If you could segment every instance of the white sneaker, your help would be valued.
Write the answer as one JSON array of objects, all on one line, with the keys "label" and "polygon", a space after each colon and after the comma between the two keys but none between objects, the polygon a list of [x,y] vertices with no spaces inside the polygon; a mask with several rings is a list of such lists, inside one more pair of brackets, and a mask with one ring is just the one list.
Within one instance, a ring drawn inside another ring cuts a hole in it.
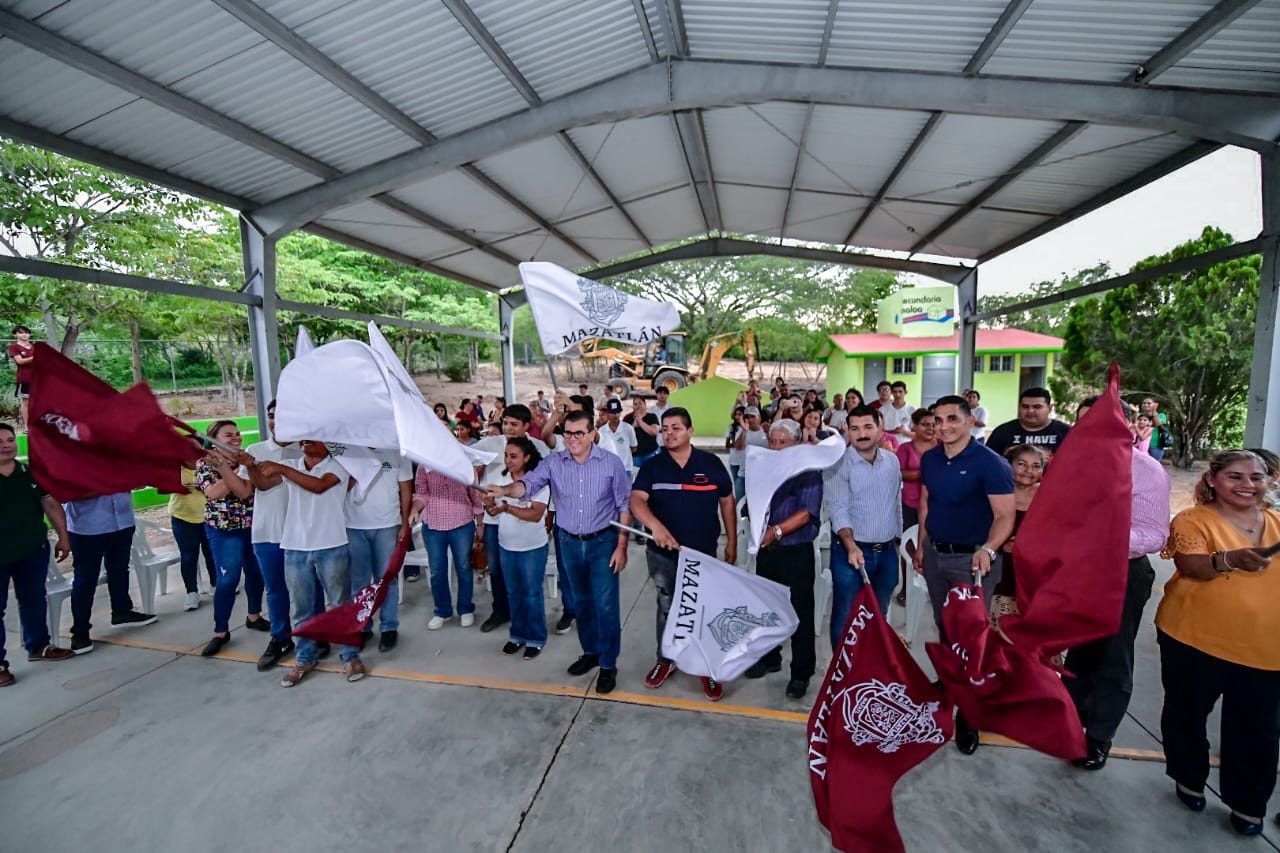
[{"label": "white sneaker", "polygon": [[200,596],[198,592],[192,592],[185,595],[184,611],[193,611],[199,608],[200,602]]},{"label": "white sneaker", "polygon": [[467,614],[462,614],[460,618],[460,623],[461,627],[466,628],[473,627],[475,620],[474,613],[469,613]]},{"label": "white sneaker", "polygon": [[441,628],[449,621],[449,618],[437,616],[432,616],[427,625],[427,629],[431,631],[439,630]]}]

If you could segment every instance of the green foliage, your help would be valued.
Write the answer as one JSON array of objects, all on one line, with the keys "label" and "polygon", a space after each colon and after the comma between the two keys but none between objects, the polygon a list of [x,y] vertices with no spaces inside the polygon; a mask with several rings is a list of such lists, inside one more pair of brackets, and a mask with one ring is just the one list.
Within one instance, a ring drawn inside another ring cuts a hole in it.
[{"label": "green foliage", "polygon": [[[1194,271],[1109,291],[1102,299],[1073,304],[1066,324],[1063,366],[1077,381],[1099,386],[1109,361],[1121,364],[1125,386],[1137,394],[1150,394],[1160,401],[1177,439],[1176,463],[1185,467],[1210,443],[1235,441],[1240,433],[1236,413],[1243,405],[1248,386],[1261,260],[1259,256],[1250,256]],[[1165,255],[1149,257],[1134,266],[1135,271],[1231,245],[1233,238],[1215,227],[1206,227],[1198,238],[1180,245]]]},{"label": "green foliage", "polygon": [[[977,311],[982,313],[1038,298],[1054,295],[1106,279],[1112,275],[1109,265],[1104,262],[1093,267],[1062,275],[1057,281],[1042,281],[1031,284],[1027,290],[1011,294],[986,294],[979,297]],[[982,321],[981,328],[1013,328],[1047,335],[1062,336],[1065,331],[1071,306],[1098,299],[1098,296],[1087,296],[1075,302],[1059,302],[1030,310],[1013,312],[998,318]]]},{"label": "green foliage", "polygon": [[470,380],[471,376],[471,372],[469,359],[464,355],[452,355],[446,362],[443,369],[446,376],[453,382],[466,382]]}]

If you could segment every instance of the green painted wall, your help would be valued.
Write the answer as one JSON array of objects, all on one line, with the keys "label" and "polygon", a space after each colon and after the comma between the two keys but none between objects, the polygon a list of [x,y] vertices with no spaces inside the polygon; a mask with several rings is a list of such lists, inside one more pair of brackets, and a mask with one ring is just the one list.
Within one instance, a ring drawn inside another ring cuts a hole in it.
[{"label": "green painted wall", "polygon": [[[850,387],[857,388],[865,394],[869,393],[863,387],[863,368],[862,359],[847,356],[842,352],[836,349],[827,361],[826,398],[829,403],[836,393],[843,393]],[[875,392],[870,392],[873,398]]]},{"label": "green painted wall", "polygon": [[983,361],[984,372],[974,374],[975,389],[980,393],[982,405],[986,407],[988,413],[987,430],[992,429],[998,425],[1016,417],[1021,363],[1020,356],[1015,359],[1015,371],[1005,373],[993,373],[989,371],[990,361],[988,353],[979,354]]}]

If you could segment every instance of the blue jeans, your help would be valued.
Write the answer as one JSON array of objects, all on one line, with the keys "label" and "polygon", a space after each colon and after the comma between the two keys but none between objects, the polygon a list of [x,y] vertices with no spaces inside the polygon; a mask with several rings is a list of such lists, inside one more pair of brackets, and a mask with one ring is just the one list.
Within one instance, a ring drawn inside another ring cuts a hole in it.
[{"label": "blue jeans", "polygon": [[601,669],[616,669],[621,640],[619,579],[609,566],[609,560],[618,543],[618,529],[612,528],[591,540],[577,540],[558,528],[556,532],[561,560],[575,601],[579,640],[585,654],[598,656]]},{"label": "blue jeans", "polygon": [[89,639],[91,612],[100,573],[105,564],[112,617],[127,615],[134,609],[129,590],[129,569],[134,526],[122,530],[101,534],[84,534],[70,533],[69,537],[74,560],[71,606],[73,620],[72,639]]},{"label": "blue jeans", "polygon": [[287,642],[291,636],[292,627],[290,619],[290,597],[285,578],[284,561],[284,553],[278,543],[254,543],[252,548],[263,579],[268,618],[271,624],[271,637],[280,642]]},{"label": "blue jeans", "polygon": [[[51,642],[46,621],[47,608],[46,589],[46,580],[50,546],[46,541],[30,554],[11,563],[0,563],[0,622],[2,622],[8,598],[8,590],[11,579],[18,605],[22,634],[22,644],[30,654],[40,653]],[[0,669],[9,665],[5,655],[3,631],[0,631]]]},{"label": "blue jeans", "polygon": [[253,551],[250,529],[220,530],[206,523],[206,530],[219,574],[214,595],[214,634],[220,634],[229,631],[229,622],[234,603],[235,593],[240,581],[242,570],[244,575],[247,612],[251,614],[260,614],[264,590],[263,577]]},{"label": "blue jeans", "polygon": [[[833,583],[833,599],[830,629],[833,649],[838,648],[855,598],[863,586],[861,575],[850,565],[846,551],[833,532],[830,563]],[[861,548],[865,561],[865,568],[882,612],[888,618],[891,596],[899,578],[899,560],[896,546],[891,546],[881,551],[873,551],[865,547]]]},{"label": "blue jeans", "polygon": [[[284,550],[284,573],[292,606],[291,615],[294,624],[298,625],[313,616],[325,611],[325,601],[317,596],[317,580],[332,608],[348,602],[349,566],[349,552],[347,544],[332,548],[310,551]],[[299,637],[296,641],[296,662],[302,666],[316,663],[317,643],[313,640]],[[354,646],[337,646],[340,658],[344,663],[359,658],[359,649]]]},{"label": "blue jeans", "polygon": [[204,523],[193,523],[171,516],[171,529],[180,554],[180,569],[186,593],[196,593],[198,589],[197,580],[198,576],[199,556],[203,553],[211,587],[216,586],[215,562],[208,540]]},{"label": "blue jeans", "polygon": [[569,584],[568,577],[560,554],[559,537],[555,534],[554,519],[554,512],[550,512],[552,527],[550,538],[551,545],[554,550],[557,566],[558,589],[561,601],[563,615],[570,618],[576,618],[576,609],[574,596]]},{"label": "blue jeans", "polygon": [[739,501],[745,496],[745,467],[740,465],[730,465],[731,478],[733,485],[735,501]]},{"label": "blue jeans", "polygon": [[1166,452],[1165,448],[1154,446],[1149,448],[1149,455],[1158,461],[1162,460]]},{"label": "blue jeans", "polygon": [[510,619],[512,615],[509,587],[505,577],[503,555],[506,551],[499,546],[498,524],[483,524],[483,539],[492,591],[493,605],[493,615],[501,619]]},{"label": "blue jeans", "polygon": [[510,640],[535,648],[541,648],[546,645],[547,635],[543,583],[548,553],[548,545],[525,551],[513,551],[501,548],[503,563],[508,575],[507,579],[510,619]]},{"label": "blue jeans", "polygon": [[424,541],[428,554],[432,597],[434,604],[434,615],[443,618],[450,618],[453,614],[452,596],[449,580],[449,555],[452,551],[454,568],[458,580],[458,614],[474,613],[475,608],[473,597],[473,574],[470,562],[470,547],[475,534],[475,522],[471,521],[450,531],[440,531],[423,527]]},{"label": "blue jeans", "polygon": [[[379,529],[347,529],[350,564],[349,594],[353,597],[359,590],[384,574],[396,548],[400,528],[398,525]],[[387,593],[379,611],[381,631],[398,631],[398,580],[393,580],[387,587]],[[365,630],[372,631],[372,624]]]}]

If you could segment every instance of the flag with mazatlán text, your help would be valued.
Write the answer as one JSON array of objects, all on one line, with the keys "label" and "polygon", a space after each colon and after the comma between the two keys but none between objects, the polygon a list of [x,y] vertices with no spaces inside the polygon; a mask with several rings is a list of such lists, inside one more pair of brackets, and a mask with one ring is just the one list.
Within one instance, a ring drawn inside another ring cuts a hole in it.
[{"label": "flag with mazatl\u00e1n text", "polygon": [[175,431],[174,419],[163,411],[149,387],[143,382],[121,393],[49,345],[39,342],[34,345],[29,412],[29,463],[34,477],[44,490],[61,502],[152,486],[164,494],[184,494],[189,490],[181,483],[180,468],[193,467],[203,453],[196,441]]},{"label": "flag with mazatl\u00e1n text", "polygon": [[811,785],[820,822],[830,831],[833,847],[845,853],[902,853],[905,848],[895,820],[892,795],[896,781],[943,746],[953,732],[952,708],[945,695],[931,683],[882,614],[872,588],[868,583],[859,591],[808,720],[808,758]]},{"label": "flag with mazatl\u00e1n text", "polygon": [[[842,436],[834,434],[814,445],[798,444],[778,450],[752,445],[745,447],[745,492],[749,516],[749,536],[748,549],[751,554],[758,553],[774,495],[787,481],[804,472],[825,470],[840,462],[848,445]],[[782,519],[776,519],[771,523],[778,523]]]},{"label": "flag with mazatl\u00e1n text", "polygon": [[706,676],[722,682],[733,681],[766,654],[791,636],[799,625],[787,587],[742,570],[693,549],[680,548],[673,598],[662,639],[662,653],[688,674]]},{"label": "flag with mazatl\u00e1n text", "polygon": [[519,271],[544,352],[549,355],[562,353],[591,338],[602,338],[634,345],[642,345],[662,338],[679,327],[679,313],[673,304],[635,296],[578,275],[553,263],[545,262],[524,262],[519,265]]},{"label": "flag with mazatl\u00e1n text", "polygon": [[359,646],[362,634],[384,602],[391,582],[395,580],[401,569],[412,541],[411,535],[407,531],[399,540],[383,574],[361,589],[353,596],[352,600],[309,618],[293,629],[293,636],[339,645]]}]

